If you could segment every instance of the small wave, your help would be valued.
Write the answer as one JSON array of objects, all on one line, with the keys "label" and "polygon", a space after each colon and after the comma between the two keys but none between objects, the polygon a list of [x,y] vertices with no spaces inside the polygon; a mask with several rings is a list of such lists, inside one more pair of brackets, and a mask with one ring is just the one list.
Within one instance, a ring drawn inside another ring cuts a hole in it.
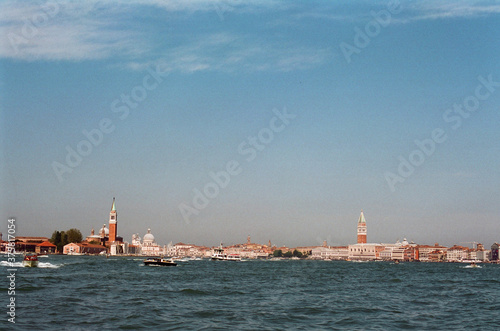
[{"label": "small wave", "polygon": [[207,295],[210,294],[204,291],[193,289],[188,288],[180,291],[182,293],[190,295]]}]

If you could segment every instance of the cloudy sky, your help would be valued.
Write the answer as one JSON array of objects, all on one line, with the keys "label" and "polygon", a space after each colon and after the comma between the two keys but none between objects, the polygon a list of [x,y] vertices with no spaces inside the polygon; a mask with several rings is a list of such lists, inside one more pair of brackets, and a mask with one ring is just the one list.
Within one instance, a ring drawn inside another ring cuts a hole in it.
[{"label": "cloudy sky", "polygon": [[[116,197],[119,234],[129,241],[133,233],[144,235],[149,227],[160,244],[179,241],[208,245],[244,242],[249,234],[254,242],[287,245],[348,244],[356,241],[356,222],[362,208],[367,220],[369,242],[393,242],[404,237],[417,242],[451,244],[476,241],[489,245],[499,240],[500,134],[500,3],[496,1],[300,1],[134,1],[121,4],[111,1],[66,2],[62,1],[0,2],[0,174],[2,219],[17,217],[17,235],[50,236],[54,230],[80,229],[85,235],[107,223],[112,197]],[[7,233],[6,221],[0,231]]]}]

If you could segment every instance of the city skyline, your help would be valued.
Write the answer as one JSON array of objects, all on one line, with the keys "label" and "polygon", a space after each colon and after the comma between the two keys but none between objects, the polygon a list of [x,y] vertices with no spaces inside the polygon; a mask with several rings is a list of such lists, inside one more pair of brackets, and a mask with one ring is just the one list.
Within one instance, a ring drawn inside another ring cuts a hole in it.
[{"label": "city skyline", "polygon": [[116,197],[119,221],[118,233],[128,242],[132,234],[152,228],[158,242],[180,241],[208,245],[222,241],[235,244],[250,235],[255,242],[292,246],[354,243],[360,209],[366,214],[369,242],[394,242],[405,237],[419,243],[448,245],[477,241],[487,245],[499,241],[497,190],[499,183],[500,62],[496,61],[500,48],[494,34],[500,26],[500,5],[494,2],[410,1],[343,2],[221,1],[149,1],[119,3],[91,1],[84,4],[67,2],[25,3],[6,1],[0,4],[0,158],[0,217],[16,217],[19,236],[50,234],[55,230],[79,229],[85,235],[108,220],[110,198]]}]

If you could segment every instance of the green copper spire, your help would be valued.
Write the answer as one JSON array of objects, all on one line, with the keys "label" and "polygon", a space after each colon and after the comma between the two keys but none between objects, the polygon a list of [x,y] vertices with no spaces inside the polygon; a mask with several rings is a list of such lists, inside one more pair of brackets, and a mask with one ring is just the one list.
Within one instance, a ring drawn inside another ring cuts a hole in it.
[{"label": "green copper spire", "polygon": [[115,197],[113,197],[113,201],[111,211],[116,211],[115,202]]},{"label": "green copper spire", "polygon": [[364,215],[362,209],[361,212],[358,222],[359,223],[366,223]]}]

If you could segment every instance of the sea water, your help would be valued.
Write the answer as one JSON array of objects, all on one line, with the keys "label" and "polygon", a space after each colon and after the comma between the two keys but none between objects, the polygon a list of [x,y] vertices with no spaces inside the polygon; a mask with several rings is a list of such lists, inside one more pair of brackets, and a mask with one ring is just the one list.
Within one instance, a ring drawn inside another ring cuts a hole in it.
[{"label": "sea water", "polygon": [[[291,329],[314,330],[395,330],[399,329],[434,330],[498,330],[500,326],[500,265],[485,264],[480,268],[470,268],[458,263],[406,263],[374,262],[358,263],[339,261],[284,260],[253,260],[237,262],[203,260],[179,262],[177,267],[152,267],[143,265],[141,257],[50,256],[40,259],[40,268],[23,268],[21,262],[16,263],[15,293],[16,307],[15,329],[24,330],[66,329],[71,330],[123,329],[202,330],[280,330]],[[2,330],[15,326],[8,321],[7,308],[9,301],[7,271],[11,266],[3,260],[0,264],[2,275],[3,310]]]}]

